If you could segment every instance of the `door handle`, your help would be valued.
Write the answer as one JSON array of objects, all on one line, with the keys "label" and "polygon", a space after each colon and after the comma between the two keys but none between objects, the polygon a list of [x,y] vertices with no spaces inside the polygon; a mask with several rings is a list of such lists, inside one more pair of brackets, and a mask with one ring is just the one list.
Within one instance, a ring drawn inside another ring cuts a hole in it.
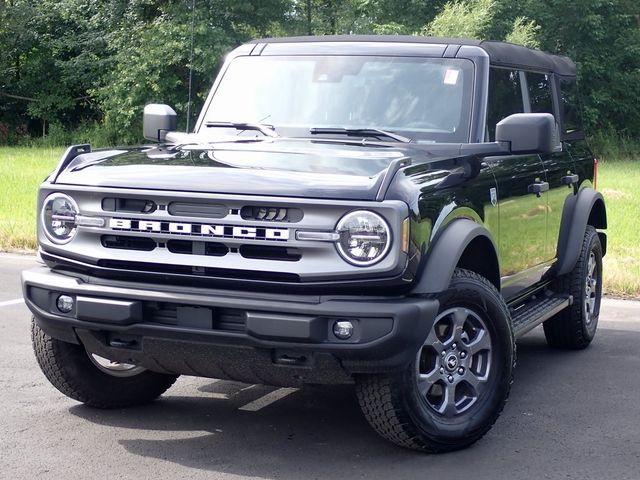
[{"label": "door handle", "polygon": [[528,186],[529,193],[535,193],[537,197],[540,197],[542,192],[548,191],[549,189],[549,182],[539,181],[538,182]]},{"label": "door handle", "polygon": [[567,175],[562,177],[560,182],[564,185],[570,186],[569,187],[578,182],[579,178],[580,177],[576,174],[569,174]]}]

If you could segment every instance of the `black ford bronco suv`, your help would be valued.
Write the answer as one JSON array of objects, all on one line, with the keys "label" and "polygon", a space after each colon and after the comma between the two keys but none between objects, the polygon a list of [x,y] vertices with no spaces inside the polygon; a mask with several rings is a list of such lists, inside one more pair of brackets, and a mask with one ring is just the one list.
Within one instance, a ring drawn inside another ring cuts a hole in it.
[{"label": "black ford bronco suv", "polygon": [[192,133],[176,132],[176,115],[168,105],[147,105],[144,115],[144,135],[156,145],[92,151],[89,145],[71,146],[39,190],[39,253],[44,265],[23,273],[24,297],[34,316],[32,338],[37,359],[48,380],[67,396],[101,409],[148,403],[166,391],[180,374],[279,386],[353,383],[365,417],[379,434],[398,445],[434,453],[470,446],[491,428],[507,401],[515,363],[515,341],[540,323],[552,347],[583,349],[594,339],[599,314],[606,221],[604,198],[595,190],[597,163],[586,144],[577,106],[575,65],[569,59],[506,43],[418,37],[348,37],[269,38],[244,44],[228,55]]}]

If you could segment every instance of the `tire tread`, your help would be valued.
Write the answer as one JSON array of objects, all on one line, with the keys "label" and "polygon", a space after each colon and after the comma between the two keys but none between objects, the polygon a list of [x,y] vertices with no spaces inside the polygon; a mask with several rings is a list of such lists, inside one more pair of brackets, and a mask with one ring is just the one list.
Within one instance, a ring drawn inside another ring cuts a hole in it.
[{"label": "tire tread", "polygon": [[[442,453],[462,449],[474,443],[486,434],[496,422],[503,410],[509,395],[510,387],[513,382],[513,367],[515,367],[515,341],[511,331],[511,342],[514,348],[513,355],[513,362],[506,392],[498,407],[490,418],[480,428],[453,442],[444,442],[428,437],[419,431],[410,416],[400,395],[401,387],[397,377],[392,375],[363,375],[358,378],[356,384],[356,393],[362,411],[369,424],[384,438],[402,447],[429,453]],[[452,284],[467,281],[479,282],[487,288],[499,299],[505,316],[510,319],[509,312],[500,294],[492,283],[477,273],[462,269],[455,269]]]},{"label": "tire tread", "polygon": [[115,378],[101,372],[93,366],[82,346],[70,344],[50,337],[41,330],[34,319],[31,326],[31,336],[32,344],[37,361],[42,371],[51,384],[66,396],[93,407],[104,409],[121,408],[149,403],[161,395],[175,383],[177,376],[146,371],[130,378]]},{"label": "tire tread", "polygon": [[587,261],[590,254],[592,241],[597,241],[597,248],[601,249],[598,235],[596,229],[591,226],[587,226],[581,247],[580,255],[573,270],[569,273],[558,278],[555,285],[555,291],[571,294],[574,299],[572,305],[560,312],[552,318],[543,323],[543,327],[547,343],[552,347],[562,349],[585,349],[593,340],[586,335],[583,327],[582,296],[582,290],[584,279],[581,266]]}]

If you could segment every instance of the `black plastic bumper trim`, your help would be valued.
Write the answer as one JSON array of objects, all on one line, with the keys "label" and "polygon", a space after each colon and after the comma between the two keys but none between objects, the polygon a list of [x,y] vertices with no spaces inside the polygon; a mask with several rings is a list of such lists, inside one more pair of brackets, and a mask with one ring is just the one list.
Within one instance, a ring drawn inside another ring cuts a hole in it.
[{"label": "black plastic bumper trim", "polygon": [[[45,332],[61,340],[78,342],[75,331],[79,329],[116,333],[139,339],[138,344],[143,346],[145,337],[161,338],[168,341],[266,349],[285,349],[302,352],[334,355],[349,372],[387,371],[404,366],[410,362],[427,335],[439,307],[438,300],[412,297],[382,299],[378,297],[347,297],[309,303],[306,297],[300,302],[282,300],[281,296],[263,294],[257,298],[248,298],[231,294],[227,296],[218,292],[206,295],[201,288],[190,293],[175,292],[156,284],[131,283],[130,287],[88,284],[79,279],[54,272],[44,266],[23,272],[23,288],[26,303]],[[138,303],[160,301],[209,308],[233,308],[248,311],[245,331],[225,331],[136,321]],[[86,306],[93,305],[92,309],[85,310],[81,319],[77,314],[64,315],[47,308],[47,304],[40,304],[31,292],[43,290],[53,293],[47,296],[63,293],[79,298],[87,298]],[[359,329],[359,333],[352,340],[342,341],[330,336],[331,319],[352,319]],[[121,302],[117,313],[103,316],[100,309],[111,302]]]},{"label": "black plastic bumper trim", "polygon": [[82,296],[77,296],[75,301],[76,303],[76,318],[85,321],[95,321],[123,325],[132,323],[136,321],[142,321],[142,305],[140,301],[107,299]]}]

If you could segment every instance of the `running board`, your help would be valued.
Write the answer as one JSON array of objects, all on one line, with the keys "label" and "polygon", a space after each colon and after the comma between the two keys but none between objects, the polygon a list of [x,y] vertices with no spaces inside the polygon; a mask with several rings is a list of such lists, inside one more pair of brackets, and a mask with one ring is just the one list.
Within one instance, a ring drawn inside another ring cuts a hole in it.
[{"label": "running board", "polygon": [[511,312],[514,335],[517,339],[521,337],[537,326],[555,315],[573,303],[573,297],[569,295],[553,295],[551,296],[543,296],[535,298],[513,310]]}]

